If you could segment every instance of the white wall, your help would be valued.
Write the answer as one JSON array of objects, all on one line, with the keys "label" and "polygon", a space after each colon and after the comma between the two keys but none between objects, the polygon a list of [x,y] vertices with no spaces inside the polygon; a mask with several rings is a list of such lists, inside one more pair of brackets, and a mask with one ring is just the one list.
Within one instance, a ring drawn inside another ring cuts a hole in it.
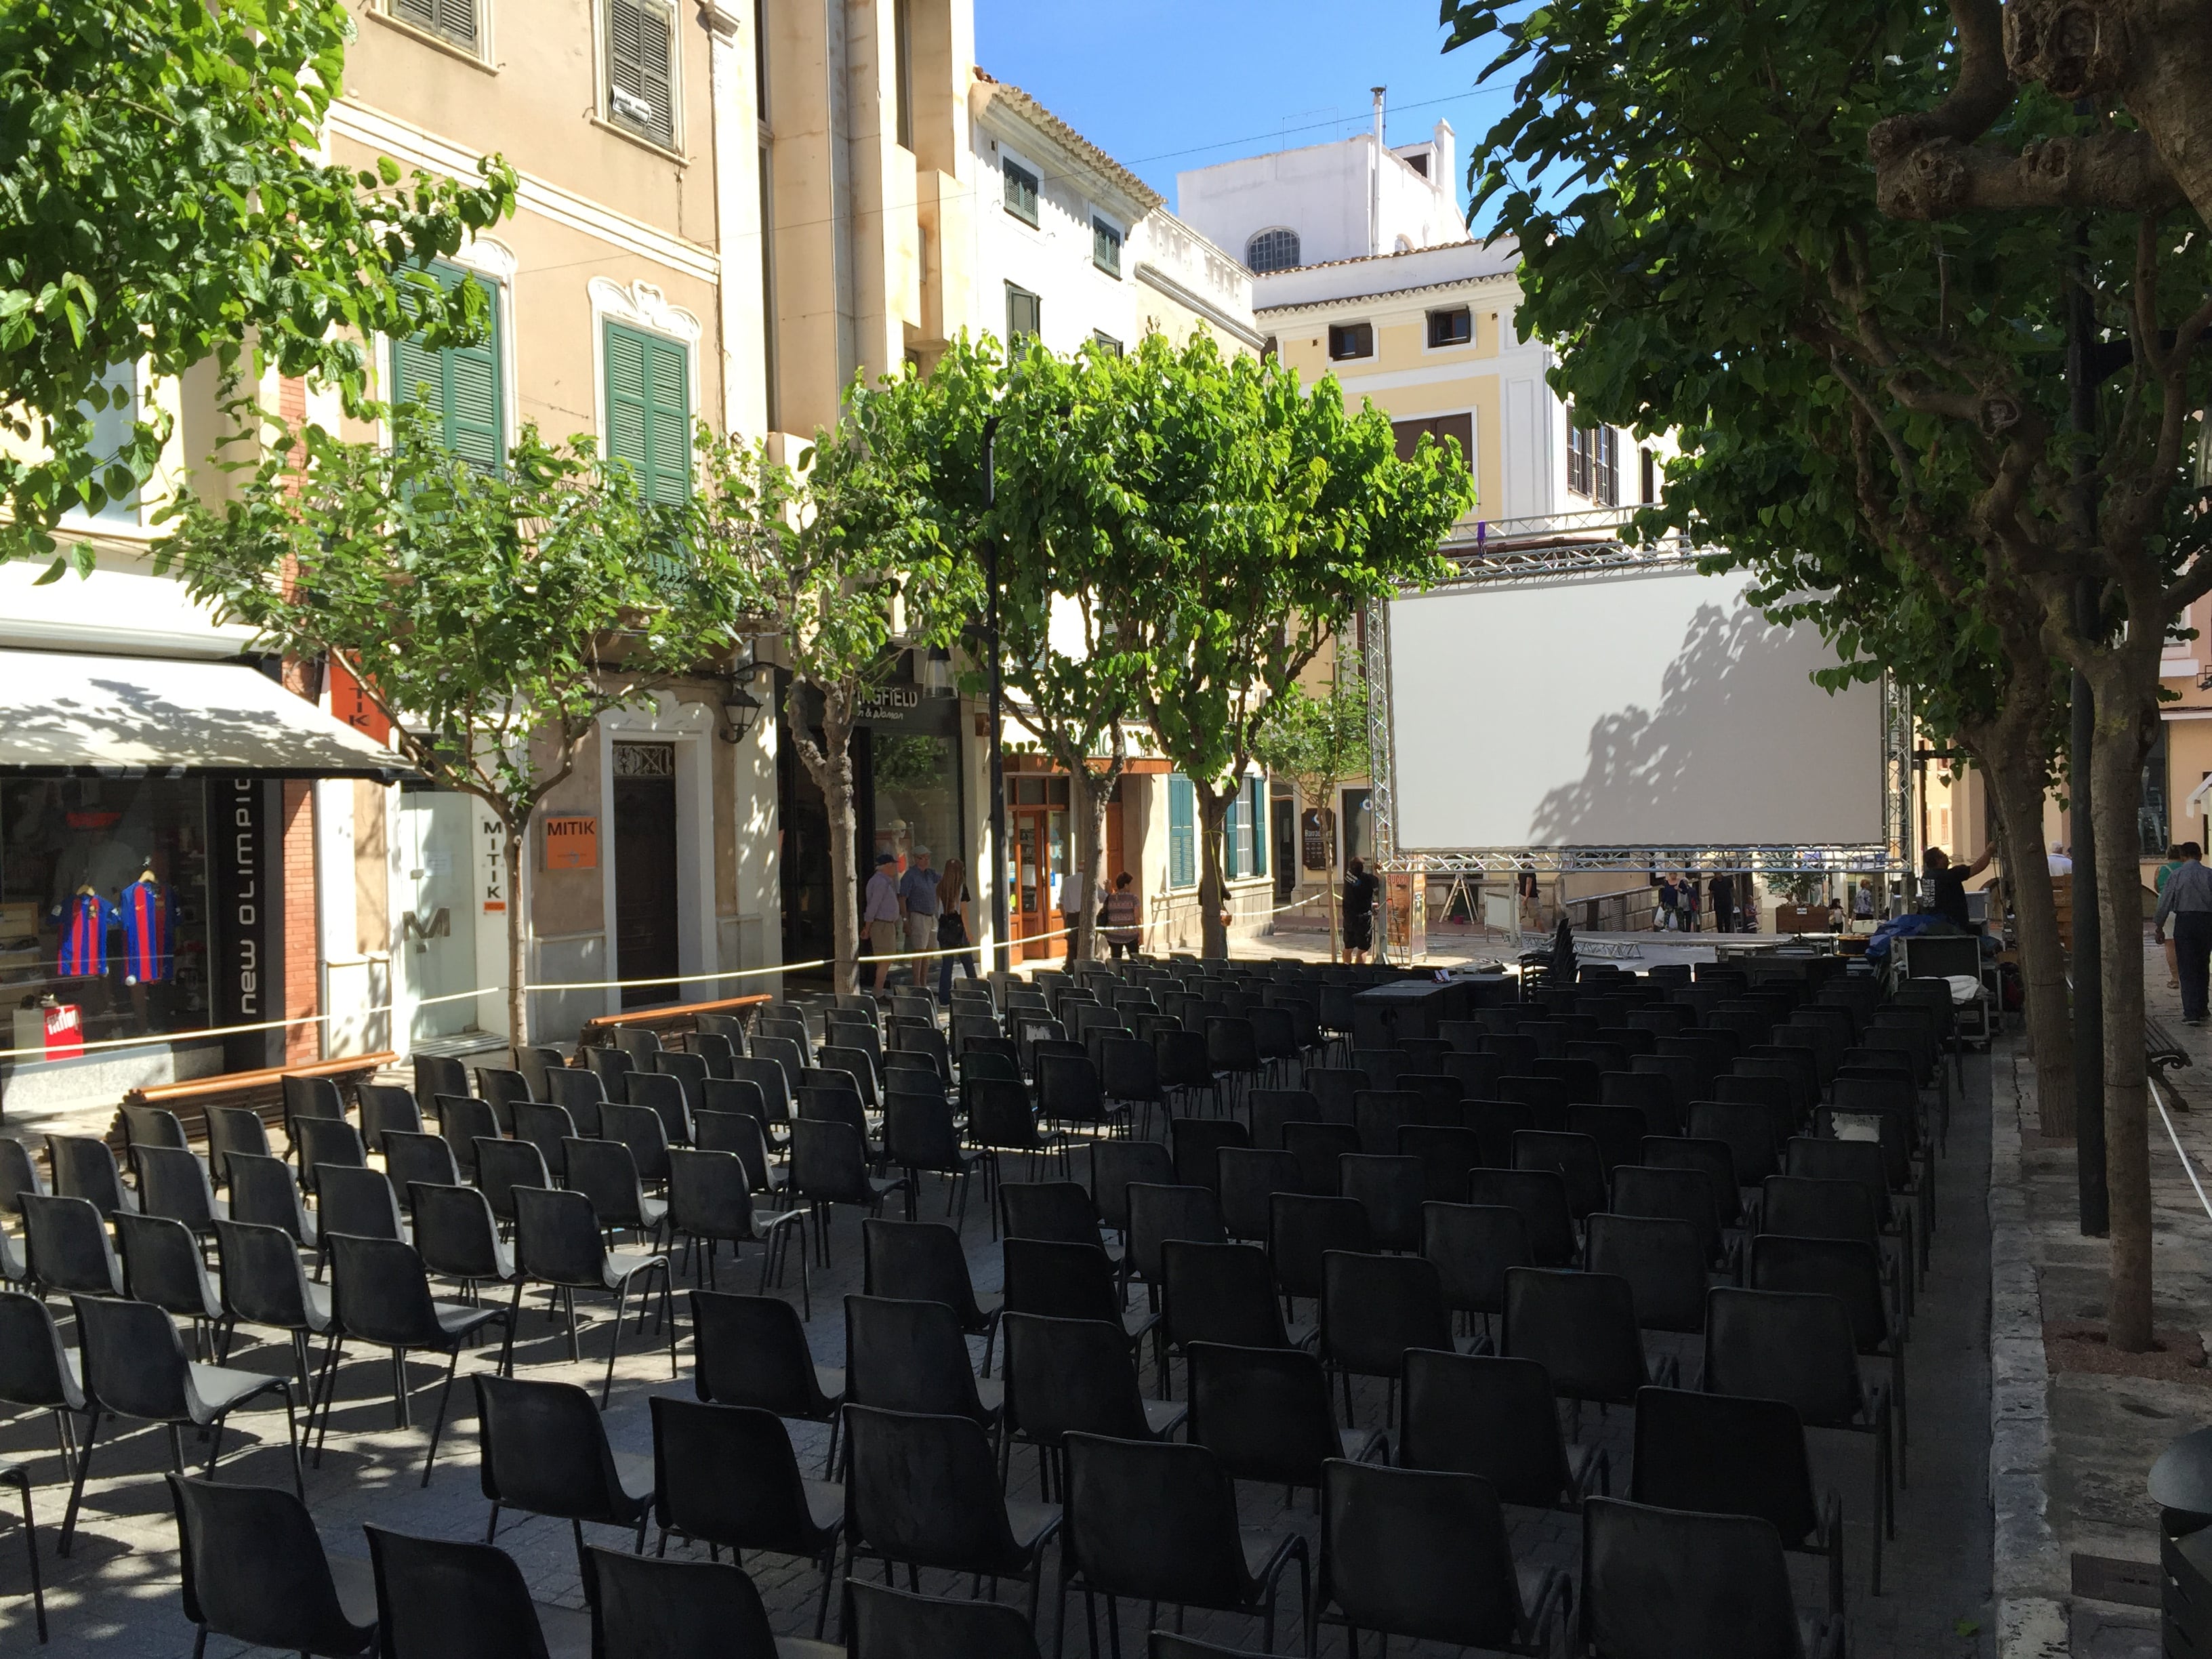
[{"label": "white wall", "polygon": [[[1041,297],[1041,338],[1055,353],[1072,353],[1097,332],[1132,346],[1140,333],[1134,271],[1138,255],[1135,204],[1101,200],[1035,138],[1018,135],[1018,125],[985,118],[970,121],[977,184],[975,314],[979,330],[1005,339],[1007,313],[1004,284],[1010,282]],[[1038,224],[1033,228],[1005,207],[1003,163],[1009,156],[1040,179]],[[1124,236],[1119,277],[1097,269],[1093,259],[1093,214],[1120,228]]]},{"label": "white wall", "polygon": [[[1177,174],[1176,216],[1240,258],[1251,236],[1262,230],[1283,226],[1298,232],[1301,264],[1312,264],[1393,252],[1401,236],[1413,249],[1466,240],[1450,172],[1456,163],[1450,128],[1439,121],[1435,137],[1422,145],[1401,147],[1407,154],[1431,148],[1431,178],[1418,173],[1398,150],[1379,151],[1370,132],[1338,142],[1241,159]],[[1370,241],[1372,196],[1380,174],[1380,238]]]}]

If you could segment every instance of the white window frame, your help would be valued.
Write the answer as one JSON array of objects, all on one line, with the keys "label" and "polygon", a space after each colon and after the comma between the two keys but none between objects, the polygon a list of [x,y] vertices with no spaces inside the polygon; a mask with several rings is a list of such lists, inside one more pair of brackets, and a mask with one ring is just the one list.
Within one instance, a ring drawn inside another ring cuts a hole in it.
[{"label": "white window frame", "polygon": [[[1046,186],[1047,170],[1005,140],[998,140],[999,203],[1002,217],[1040,237],[1046,235],[1045,220],[1048,195]],[[1005,168],[1010,164],[1036,179],[1037,216],[1034,222],[1021,216],[1006,200]]]},{"label": "white window frame", "polygon": [[[704,331],[699,317],[686,309],[669,304],[661,289],[639,280],[623,285],[604,276],[592,277],[586,288],[591,304],[594,424],[602,455],[611,453],[611,435],[607,400],[605,325],[611,320],[679,346],[685,352],[691,417],[695,422],[706,404],[701,374],[700,342]],[[697,490],[697,478],[695,471],[692,487]]]},{"label": "white window frame", "polygon": [[[1128,274],[1128,228],[1117,216],[1105,211],[1093,204],[1088,204],[1086,228],[1091,233],[1090,264],[1094,271],[1118,283],[1127,280]],[[1118,238],[1119,269],[1110,271],[1097,263],[1096,256],[1096,230],[1102,225]]]},{"label": "white window frame", "polygon": [[[502,450],[510,454],[520,437],[519,390],[514,291],[520,260],[513,250],[499,240],[477,236],[453,253],[441,256],[442,261],[483,279],[490,289],[493,305],[498,309],[497,335],[503,392],[501,400]],[[392,389],[384,384],[391,371],[392,337],[377,336],[373,369],[380,398],[389,402]],[[388,445],[393,436],[389,419],[380,422],[380,441]]]}]

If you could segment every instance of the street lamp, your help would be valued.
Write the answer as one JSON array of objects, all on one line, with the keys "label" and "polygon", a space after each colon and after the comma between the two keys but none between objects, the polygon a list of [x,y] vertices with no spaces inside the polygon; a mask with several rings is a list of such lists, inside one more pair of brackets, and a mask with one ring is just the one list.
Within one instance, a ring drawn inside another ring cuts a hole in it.
[{"label": "street lamp", "polygon": [[749,690],[750,684],[762,670],[748,647],[743,660],[732,665],[720,702],[723,721],[720,732],[725,740],[733,744],[741,743],[762,713],[765,705]]}]

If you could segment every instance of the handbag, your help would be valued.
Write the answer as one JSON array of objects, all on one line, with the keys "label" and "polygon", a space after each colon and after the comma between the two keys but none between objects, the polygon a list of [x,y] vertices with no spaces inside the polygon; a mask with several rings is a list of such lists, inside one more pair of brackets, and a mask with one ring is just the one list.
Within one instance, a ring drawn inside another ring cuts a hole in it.
[{"label": "handbag", "polygon": [[949,909],[939,915],[937,931],[937,943],[940,949],[964,948],[969,943],[963,918],[958,909]]}]

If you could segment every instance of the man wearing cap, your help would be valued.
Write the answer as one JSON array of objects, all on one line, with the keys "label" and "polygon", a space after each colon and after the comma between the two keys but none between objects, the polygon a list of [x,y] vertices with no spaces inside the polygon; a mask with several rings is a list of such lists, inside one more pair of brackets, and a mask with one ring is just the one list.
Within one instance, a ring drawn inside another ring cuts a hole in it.
[{"label": "man wearing cap", "polygon": [[874,871],[866,884],[862,924],[870,954],[874,959],[873,988],[879,992],[884,988],[899,944],[900,925],[902,908],[894,874],[896,860],[890,852],[880,852],[876,855]]},{"label": "man wearing cap", "polygon": [[[940,903],[938,890],[939,876],[930,868],[931,851],[927,846],[916,845],[911,849],[909,866],[898,884],[898,896],[905,921],[908,950],[919,953],[933,951],[937,945],[937,931]],[[925,958],[918,953],[910,963],[914,985],[919,989],[928,986]]]}]

